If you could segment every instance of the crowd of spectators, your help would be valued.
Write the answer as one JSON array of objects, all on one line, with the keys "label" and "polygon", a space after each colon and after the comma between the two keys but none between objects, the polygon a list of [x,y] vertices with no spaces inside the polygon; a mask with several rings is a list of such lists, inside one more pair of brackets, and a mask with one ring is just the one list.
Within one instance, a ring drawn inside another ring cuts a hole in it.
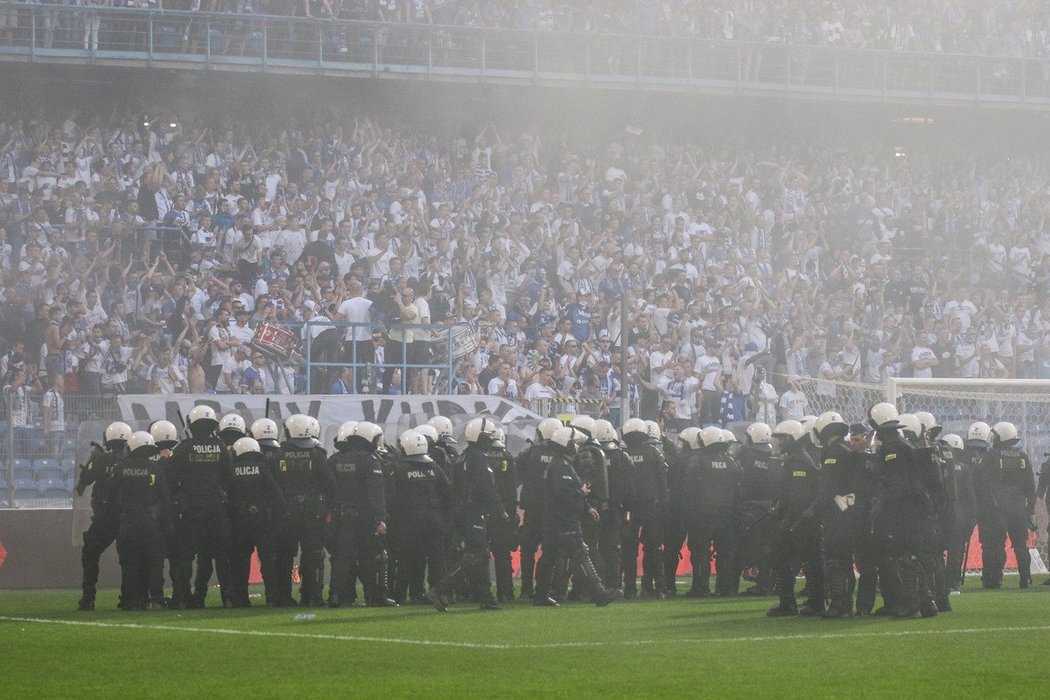
[{"label": "crowd of spectators", "polygon": [[[53,5],[78,7],[46,13],[38,27],[48,48],[54,40],[98,48],[100,30],[129,31],[124,27],[106,27],[105,20],[81,20],[82,8],[135,8],[227,13],[243,17],[260,14],[339,19],[570,32],[694,37],[711,40],[733,40],[772,44],[824,45],[834,47],[999,55],[1017,57],[1050,57],[1050,16],[1041,0],[926,0],[920,3],[897,0],[592,0],[577,2],[551,0],[56,0]],[[23,5],[37,5],[37,0],[0,2],[0,42],[21,40],[29,23]],[[202,22],[181,24],[183,49],[203,47]],[[240,19],[227,27],[243,52],[245,38],[253,29],[250,20]],[[221,44],[223,51],[231,49],[229,39]]]},{"label": "crowd of spectators", "polygon": [[[0,114],[0,369],[11,416],[49,396],[111,396],[121,393],[302,393],[308,376],[314,393],[489,393],[536,406],[547,400],[613,416],[623,381],[642,416],[671,410],[680,422],[789,417],[806,408],[796,379],[880,383],[890,376],[1050,378],[1050,171],[1036,155],[987,163],[963,156],[898,155],[876,146],[734,149],[685,137],[671,144],[624,131],[622,140],[594,145],[562,140],[536,127],[512,134],[490,125],[467,137],[396,127],[393,119],[364,116],[252,126],[230,119],[222,127],[177,114],[107,118],[70,111],[67,115]],[[290,361],[251,342],[261,323],[292,328],[298,343]],[[457,324],[452,362],[447,359],[448,331],[424,324]],[[334,364],[307,372],[299,356]],[[628,376],[619,371],[622,348],[627,347]],[[329,329],[327,322],[374,324]]]}]

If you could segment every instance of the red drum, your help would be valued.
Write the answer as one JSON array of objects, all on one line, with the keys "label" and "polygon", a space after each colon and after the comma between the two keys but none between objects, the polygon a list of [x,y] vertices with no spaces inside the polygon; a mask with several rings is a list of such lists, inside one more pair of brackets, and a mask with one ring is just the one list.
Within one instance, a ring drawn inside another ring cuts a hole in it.
[{"label": "red drum", "polygon": [[293,352],[296,342],[296,337],[293,332],[270,323],[263,323],[258,326],[249,345],[268,354],[286,359]]}]

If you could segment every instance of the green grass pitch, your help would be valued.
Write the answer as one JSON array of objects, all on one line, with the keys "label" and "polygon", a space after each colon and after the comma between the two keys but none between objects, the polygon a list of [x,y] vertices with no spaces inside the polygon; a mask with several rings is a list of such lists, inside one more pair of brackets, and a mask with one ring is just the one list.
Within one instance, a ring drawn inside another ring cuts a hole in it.
[{"label": "green grass pitch", "polygon": [[648,697],[673,693],[686,697],[1010,697],[1011,692],[1043,693],[1039,669],[1045,664],[1050,626],[1050,586],[1021,591],[1009,576],[1002,591],[983,591],[974,579],[952,601],[955,611],[929,620],[900,621],[871,618],[848,620],[768,619],[763,616],[773,600],[752,598],[621,602],[601,610],[580,602],[552,610],[514,602],[498,612],[483,612],[463,603],[442,615],[431,608],[308,610],[315,619],[295,620],[296,610],[268,609],[122,613],[115,610],[116,592],[101,592],[96,613],[74,613],[77,591],[0,591],[0,670],[5,697],[303,697],[537,697],[562,696]]}]

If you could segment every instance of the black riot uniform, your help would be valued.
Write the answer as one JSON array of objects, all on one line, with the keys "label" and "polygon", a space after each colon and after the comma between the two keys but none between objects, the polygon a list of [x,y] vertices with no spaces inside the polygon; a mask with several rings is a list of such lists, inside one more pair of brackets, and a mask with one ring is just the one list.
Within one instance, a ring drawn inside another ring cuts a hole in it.
[{"label": "black riot uniform", "polygon": [[624,517],[627,510],[627,503],[632,487],[631,478],[632,470],[627,458],[619,443],[610,441],[601,443],[608,465],[608,501],[605,515],[600,519],[599,550],[597,560],[597,566],[601,580],[606,587],[618,589],[622,588],[621,555],[621,542],[625,524]]},{"label": "black riot uniform", "polygon": [[485,455],[492,440],[484,432],[475,442],[469,444],[452,468],[455,502],[452,541],[460,545],[462,555],[443,580],[428,592],[427,599],[440,611],[447,609],[449,593],[466,583],[471,591],[484,610],[499,609],[492,596],[488,560],[489,549],[486,522],[491,521],[509,522],[509,518],[496,489],[495,478]]},{"label": "black riot uniform", "polygon": [[512,552],[518,548],[518,522],[517,518],[518,492],[518,479],[515,460],[505,446],[491,444],[484,454],[495,479],[496,487],[500,500],[510,517],[506,522],[494,522],[489,524],[487,529],[491,553],[493,557],[497,597],[497,602],[508,602],[514,599]]},{"label": "black riot uniform", "polygon": [[[586,499],[588,506],[595,509],[599,514],[600,518],[604,518],[608,507],[609,496],[608,473],[608,462],[602,448],[591,436],[587,435],[586,441],[580,444],[574,460],[574,468],[578,476],[589,489]],[[585,542],[592,553],[600,553],[599,541],[601,530],[600,520],[596,521],[587,518],[581,522]]]},{"label": "black riot uniform", "polygon": [[918,617],[923,603],[925,585],[921,560],[925,524],[931,511],[931,501],[926,487],[924,474],[928,468],[922,455],[916,455],[914,449],[904,440],[896,427],[877,429],[877,439],[881,442],[875,457],[881,465],[882,486],[878,508],[879,534],[883,540],[879,545],[881,553],[880,578],[888,609],[893,611],[897,617],[908,618]]},{"label": "black riot uniform", "polygon": [[[952,453],[951,468],[954,474],[947,480],[948,490],[948,510],[945,516],[942,536],[946,540],[945,585],[949,590],[957,590],[961,583],[965,568],[964,558],[976,523],[977,502],[973,484],[973,472],[975,468],[970,459],[972,454],[968,449],[958,450],[948,448]],[[980,459],[984,460],[982,451]]]},{"label": "black riot uniform", "polygon": [[[454,446],[455,440],[448,436],[441,436],[437,441],[430,443],[428,454],[434,462],[435,467],[449,484],[453,484],[453,466],[458,460],[458,454]],[[447,570],[454,557],[452,537],[452,525],[454,517],[455,498],[450,498],[443,504],[443,517],[445,525],[445,550],[444,563]],[[422,588],[422,579],[415,581],[417,588]]]},{"label": "black riot uniform", "polygon": [[1031,560],[1027,543],[1029,524],[1033,522],[1036,489],[1033,466],[1027,454],[1019,448],[1015,439],[1005,444],[999,443],[987,453],[981,465],[984,483],[989,489],[988,496],[996,510],[986,522],[991,527],[988,535],[982,537],[982,542],[987,541],[991,550],[986,556],[991,572],[986,580],[992,588],[1001,586],[1002,572],[1006,559],[1005,553],[1006,539],[1008,535],[1016,558],[1021,588],[1028,588],[1031,584]]},{"label": "black riot uniform", "polygon": [[664,541],[663,530],[668,511],[667,466],[660,448],[647,439],[643,433],[626,433],[624,451],[630,470],[630,482],[632,487],[627,499],[629,511],[623,543],[622,564],[625,597],[637,596],[637,560],[639,543],[644,549],[642,565],[643,573],[643,586],[657,592],[666,590],[662,549]]},{"label": "black riot uniform", "polygon": [[970,477],[975,495],[976,521],[982,552],[982,586],[986,588],[997,588],[1001,586],[1001,555],[996,553],[996,545],[999,515],[997,502],[993,499],[992,480],[993,473],[986,468],[986,458],[991,450],[990,445],[980,440],[967,440],[965,446],[966,457],[965,461],[970,469]]},{"label": "black riot uniform", "polygon": [[386,552],[384,531],[388,520],[387,507],[386,480],[382,458],[373,445],[358,437],[351,437],[347,444],[328,459],[328,468],[334,481],[331,506],[335,513],[334,532],[330,549],[331,569],[329,607],[338,607],[351,601],[355,593],[350,590],[356,583],[354,572],[369,584],[364,594],[369,605],[386,605],[388,598],[388,583],[380,570]]},{"label": "black riot uniform", "polygon": [[819,466],[804,447],[802,440],[795,441],[787,437],[781,447],[782,469],[775,491],[776,529],[774,555],[774,578],[780,600],[778,605],[769,611],[769,616],[791,616],[799,613],[795,597],[795,578],[800,568],[804,570],[808,597],[802,609],[803,614],[818,615],[824,611],[823,564],[821,560],[819,522],[816,511],[820,495]]},{"label": "black riot uniform", "polygon": [[82,496],[89,486],[93,486],[91,497],[92,515],[90,526],[84,533],[81,560],[83,573],[82,584],[82,597],[79,604],[79,610],[93,610],[99,573],[99,561],[106,549],[116,541],[120,522],[119,513],[111,501],[111,482],[117,462],[123,457],[124,448],[122,442],[117,450],[111,450],[95,445],[86,463],[81,468],[76,486],[77,495]]},{"label": "black riot uniform", "polygon": [[149,458],[157,451],[153,445],[140,448],[116,465],[111,485],[113,505],[119,516],[119,526],[116,544],[122,572],[121,587],[121,607],[125,610],[142,610],[148,608],[150,587],[161,573],[172,514],[170,497],[164,475],[158,471],[156,463]]},{"label": "black riot uniform", "polygon": [[555,456],[547,471],[544,483],[545,504],[544,509],[543,559],[552,559],[550,564],[542,562],[540,569],[543,573],[537,580],[534,606],[553,606],[557,603],[550,597],[551,587],[557,572],[566,568],[571,572],[578,585],[585,586],[592,601],[599,606],[604,606],[621,596],[620,591],[604,586],[589,555],[589,549],[584,541],[581,517],[597,522],[600,515],[594,505],[588,502],[589,489],[574,469],[573,458],[576,447],[570,442],[568,447],[559,449],[562,453]]},{"label": "black riot uniform", "polygon": [[228,472],[228,508],[231,524],[231,544],[230,551],[232,603],[234,607],[249,607],[248,588],[251,554],[257,549],[267,602],[274,597],[275,570],[277,554],[277,525],[286,509],[283,496],[277,484],[272,463],[258,452],[233,456]]},{"label": "black riot uniform", "polygon": [[324,531],[326,519],[330,517],[330,495],[334,487],[332,475],[328,468],[325,450],[313,441],[297,440],[283,441],[277,457],[277,482],[281,490],[287,510],[278,539],[275,567],[275,606],[285,606],[294,604],[291,593],[291,580],[293,561],[299,553],[300,605],[323,606]]},{"label": "black riot uniform", "polygon": [[191,424],[192,437],[181,442],[173,451],[170,464],[169,482],[175,513],[175,521],[172,544],[175,564],[171,605],[178,610],[187,607],[203,607],[203,599],[192,599],[190,587],[194,558],[201,560],[214,560],[224,605],[231,605],[229,553],[230,529],[226,506],[226,495],[224,481],[228,474],[228,453],[225,445],[207,429],[194,429]]},{"label": "black riot uniform", "polygon": [[755,573],[755,585],[745,592],[750,595],[767,595],[773,592],[772,573],[772,561],[773,541],[775,529],[772,508],[775,498],[776,478],[781,469],[779,459],[773,455],[770,443],[747,443],[738,450],[737,458],[741,471],[741,481],[743,524],[740,565],[744,568],[752,568]]},{"label": "black riot uniform", "polygon": [[825,566],[826,598],[831,601],[825,617],[850,617],[853,609],[853,595],[855,587],[854,560],[859,532],[863,526],[862,511],[857,502],[864,481],[864,463],[861,457],[849,449],[845,439],[848,426],[841,424],[842,434],[821,436],[827,443],[822,451],[822,463],[820,473],[820,486],[821,494],[818,508],[822,526],[821,548]]},{"label": "black riot uniform", "polygon": [[740,569],[738,555],[739,544],[737,514],[741,501],[740,466],[728,452],[728,444],[722,442],[699,449],[696,466],[689,480],[695,481],[698,500],[687,521],[691,556],[695,557],[699,553],[701,558],[712,542],[716,553],[717,575],[715,588],[716,594],[724,596],[736,595],[739,587]]},{"label": "black riot uniform", "polygon": [[[690,489],[691,477],[697,463],[697,451],[690,446],[683,444],[674,457],[669,460],[667,476],[668,490],[668,516],[664,531],[664,568],[665,588],[661,593],[676,595],[676,576],[682,549],[687,537],[689,515],[697,506],[695,489]],[[705,547],[695,551],[690,545],[690,555],[693,572],[693,586],[689,592],[689,596],[696,596],[700,589],[699,582],[702,578],[705,583],[702,587],[706,595],[707,589],[706,581],[710,573],[710,563],[709,552]]]},{"label": "black riot uniform", "polygon": [[518,458],[518,470],[521,483],[520,494],[520,505],[524,512],[519,536],[520,542],[520,558],[521,598],[532,597],[534,590],[534,575],[536,564],[536,553],[541,545],[544,507],[544,478],[555,454],[552,446],[545,441],[531,444]]},{"label": "black riot uniform", "polygon": [[447,575],[448,512],[452,497],[452,485],[450,480],[429,455],[401,456],[393,469],[390,506],[391,536],[396,544],[398,568],[397,576],[398,586],[393,598],[402,603],[410,592],[414,600],[423,598],[414,592],[423,588],[424,578],[432,589]]},{"label": "black riot uniform", "polygon": [[[869,616],[874,610],[878,587],[879,573],[878,564],[879,560],[878,541],[875,535],[875,507],[877,492],[881,485],[876,468],[877,463],[870,449],[870,434],[861,432],[864,436],[863,445],[854,445],[854,454],[859,463],[861,483],[855,506],[858,510],[859,525],[855,557],[858,576],[855,610],[858,616]],[[867,430],[864,426],[858,426],[857,431]],[[855,428],[851,425],[851,440]]]}]

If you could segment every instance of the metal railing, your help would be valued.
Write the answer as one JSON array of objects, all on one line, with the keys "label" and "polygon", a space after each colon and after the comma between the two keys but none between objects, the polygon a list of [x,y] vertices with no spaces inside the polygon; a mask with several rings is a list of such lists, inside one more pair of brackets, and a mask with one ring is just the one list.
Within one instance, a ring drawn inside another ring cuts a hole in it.
[{"label": "metal railing", "polygon": [[0,60],[154,66],[185,69],[258,70],[269,72],[489,81],[515,84],[655,88],[737,94],[786,94],[813,98],[998,104],[1050,108],[1050,59],[963,54],[927,53],[620,34],[601,34],[315,19],[277,16],[31,5],[17,5],[18,24],[0,33]]}]

